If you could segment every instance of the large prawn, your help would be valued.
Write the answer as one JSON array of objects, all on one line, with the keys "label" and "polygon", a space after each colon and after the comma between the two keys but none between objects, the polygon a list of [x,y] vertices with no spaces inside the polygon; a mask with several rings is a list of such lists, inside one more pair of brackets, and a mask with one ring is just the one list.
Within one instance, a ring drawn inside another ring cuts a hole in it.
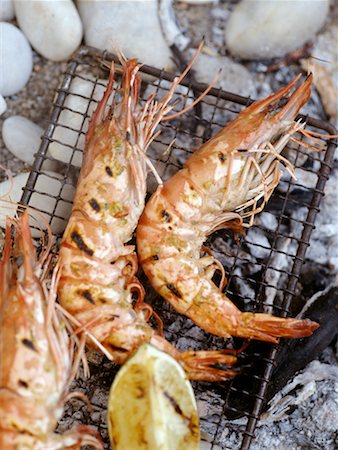
[{"label": "large prawn", "polygon": [[[112,65],[107,89],[92,118],[86,137],[83,164],[78,183],[71,216],[61,243],[59,262],[61,273],[58,292],[60,303],[70,315],[79,332],[84,332],[88,337],[87,341],[103,351],[107,357],[119,364],[123,363],[143,342],[148,342],[174,356],[182,365],[191,379],[222,380],[234,375],[235,370],[221,370],[213,366],[219,362],[231,366],[236,362],[236,354],[229,354],[228,350],[197,352],[192,351],[180,352],[162,337],[160,319],[144,301],[144,289],[136,277],[138,264],[134,246],[128,245],[145,203],[147,165],[151,165],[146,156],[146,151],[154,136],[154,131],[159,122],[173,109],[169,103],[176,87],[190,69],[191,64],[183,74],[175,79],[167,95],[157,102],[151,95],[142,107],[139,102],[141,80],[138,73],[140,66],[135,59],[128,60],[120,56],[123,73],[120,99],[115,91],[112,106],[106,111],[108,100],[113,92],[114,76],[114,65]],[[155,331],[147,321],[154,314],[159,324],[159,331]]]},{"label": "large prawn", "polygon": [[255,214],[262,210],[280,179],[282,163],[292,175],[293,167],[280,153],[294,133],[303,129],[303,124],[294,121],[298,112],[310,97],[311,74],[293,93],[283,108],[280,103],[286,99],[299,79],[299,76],[287,86],[265,99],[254,103],[242,112],[215,136],[207,142],[188,159],[183,168],[164,184],[159,186],[148,202],[140,219],[137,231],[137,246],[140,264],[156,291],[174,306],[177,311],[187,316],[204,329],[213,334],[224,337],[232,336],[276,342],[279,337],[295,338],[311,335],[319,325],[308,320],[285,319],[266,314],[241,312],[213,282],[212,277],[219,264],[210,253],[202,257],[203,243],[213,231],[226,227],[238,232],[250,225]]},{"label": "large prawn", "polygon": [[[44,281],[45,265],[49,247],[37,257],[30,233],[27,211],[18,219],[7,219],[5,243],[2,259],[0,263],[0,448],[8,450],[14,449],[37,450],[78,449],[83,445],[91,445],[96,448],[103,449],[98,433],[89,427],[81,425],[62,435],[53,432],[62,414],[64,403],[69,395],[67,391],[73,375],[73,350],[66,330],[65,323],[55,309],[55,288],[48,294]],[[11,249],[13,228],[15,232],[14,249]],[[55,274],[52,284],[54,287],[57,275]]]}]

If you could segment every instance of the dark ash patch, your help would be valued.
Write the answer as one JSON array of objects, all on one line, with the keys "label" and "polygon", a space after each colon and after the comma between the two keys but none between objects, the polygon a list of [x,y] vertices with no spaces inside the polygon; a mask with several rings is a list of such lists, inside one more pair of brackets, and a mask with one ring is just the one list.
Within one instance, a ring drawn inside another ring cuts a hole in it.
[{"label": "dark ash patch", "polygon": [[100,207],[100,206],[97,201],[93,198],[91,199],[90,199],[89,203],[93,210],[96,210],[94,211],[99,212],[101,208]]},{"label": "dark ash patch", "polygon": [[87,246],[80,234],[75,231],[71,233],[71,238],[75,244],[76,244],[79,249],[79,250],[84,251],[87,255],[92,256],[94,252]]}]

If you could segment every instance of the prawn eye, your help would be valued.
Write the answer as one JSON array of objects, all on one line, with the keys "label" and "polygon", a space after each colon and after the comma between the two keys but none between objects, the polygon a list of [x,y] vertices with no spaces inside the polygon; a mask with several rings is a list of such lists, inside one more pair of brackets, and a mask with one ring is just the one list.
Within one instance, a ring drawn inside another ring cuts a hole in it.
[{"label": "prawn eye", "polygon": [[166,222],[170,222],[171,221],[171,217],[169,213],[166,210],[162,210],[161,213],[162,219],[163,217]]}]

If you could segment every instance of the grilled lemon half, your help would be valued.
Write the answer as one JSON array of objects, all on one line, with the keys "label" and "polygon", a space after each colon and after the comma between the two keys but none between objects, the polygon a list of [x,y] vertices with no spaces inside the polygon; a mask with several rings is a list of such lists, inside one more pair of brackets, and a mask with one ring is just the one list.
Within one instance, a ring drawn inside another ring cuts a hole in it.
[{"label": "grilled lemon half", "polygon": [[108,402],[108,426],[109,436],[114,450],[197,450],[199,446],[199,421],[194,393],[183,369],[172,357],[148,344],[143,344],[138,350],[121,368],[115,378],[110,391]]}]

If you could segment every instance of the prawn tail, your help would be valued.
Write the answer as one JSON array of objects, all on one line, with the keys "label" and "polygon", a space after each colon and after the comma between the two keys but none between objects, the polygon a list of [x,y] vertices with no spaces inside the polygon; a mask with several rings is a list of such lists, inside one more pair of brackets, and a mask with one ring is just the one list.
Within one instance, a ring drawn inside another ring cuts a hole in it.
[{"label": "prawn tail", "polygon": [[243,313],[239,316],[236,328],[231,333],[232,335],[245,338],[261,340],[274,343],[277,343],[279,337],[288,338],[300,338],[312,335],[315,330],[319,328],[319,324],[308,319],[304,320],[289,318],[282,318],[273,316],[269,314],[259,313],[248,313]]},{"label": "prawn tail", "polygon": [[243,338],[260,340],[268,342],[277,343],[279,338],[297,338],[309,336],[320,326],[318,324],[309,320],[301,320],[290,318],[283,318],[263,313],[241,312],[237,308],[227,297],[215,290],[213,300],[213,308],[209,303],[201,302],[192,305],[186,313],[195,323],[210,333],[226,338],[230,336],[234,336]]},{"label": "prawn tail", "polygon": [[[238,370],[233,368],[237,361],[237,357],[238,351],[231,349],[199,351],[187,350],[189,351],[180,351],[162,337],[155,334],[151,339],[150,343],[159,349],[167,353],[178,361],[186,372],[187,376],[190,380],[208,381],[212,382],[221,381],[225,381],[234,377],[238,374]],[[219,368],[218,365],[223,365],[227,368]]]},{"label": "prawn tail", "polygon": [[[226,349],[222,350],[196,351],[186,351],[179,354],[177,359],[181,364],[190,380],[207,381],[214,382],[225,381],[234,377],[239,373],[239,369],[233,369],[233,367],[237,362],[236,351],[231,349]],[[216,367],[218,365],[228,366],[223,369]]]}]

